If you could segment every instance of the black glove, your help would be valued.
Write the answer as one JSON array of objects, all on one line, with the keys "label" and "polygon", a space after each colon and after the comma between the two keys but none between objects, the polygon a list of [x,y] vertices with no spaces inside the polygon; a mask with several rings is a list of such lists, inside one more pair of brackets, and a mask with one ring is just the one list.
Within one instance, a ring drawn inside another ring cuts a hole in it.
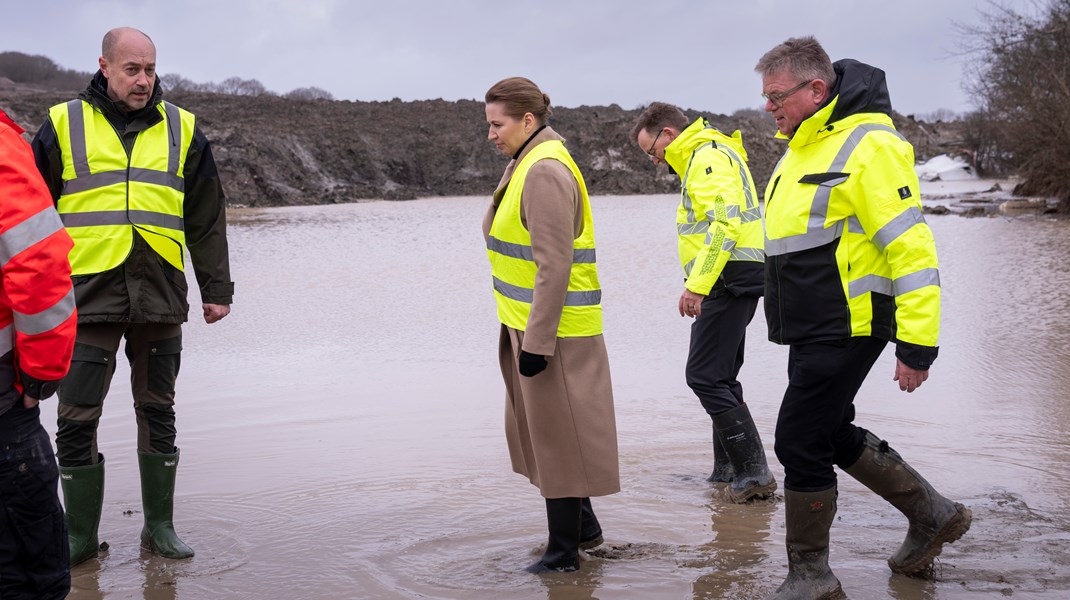
[{"label": "black glove", "polygon": [[520,374],[526,377],[532,377],[540,373],[547,368],[547,362],[546,356],[534,354],[521,350],[519,357],[519,370]]}]

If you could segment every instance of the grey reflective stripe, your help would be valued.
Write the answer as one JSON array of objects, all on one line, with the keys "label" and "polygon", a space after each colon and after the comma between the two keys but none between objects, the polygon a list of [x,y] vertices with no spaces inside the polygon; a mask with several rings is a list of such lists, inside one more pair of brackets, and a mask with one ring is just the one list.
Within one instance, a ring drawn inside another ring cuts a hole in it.
[{"label": "grey reflective stripe", "polygon": [[174,189],[179,192],[184,192],[184,180],[180,177],[171,173],[148,169],[138,168],[130,168],[130,180],[142,183],[156,184]]},{"label": "grey reflective stripe", "polygon": [[63,228],[63,223],[53,207],[49,206],[0,235],[0,266],[3,266],[14,257],[28,248],[41,241]]},{"label": "grey reflective stripe", "polygon": [[184,180],[176,175],[170,173],[148,169],[132,167],[128,170],[120,170],[101,172],[78,177],[64,182],[61,194],[68,195],[126,182],[128,171],[130,181],[159,185],[184,193]]},{"label": "grey reflective stripe", "polygon": [[68,125],[71,150],[71,156],[76,177],[84,177],[90,175],[88,163],[82,100],[78,99],[66,102],[68,117]]},{"label": "grey reflective stripe", "polygon": [[[503,241],[493,237],[489,237],[487,244],[488,250],[510,257],[534,262],[531,246],[522,245]],[[592,264],[596,262],[596,250],[592,248],[586,249],[574,249],[573,254],[573,264]]]},{"label": "grey reflective stripe", "polygon": [[746,202],[747,209],[755,208],[757,205],[750,184],[747,174],[744,161],[738,155],[735,151],[726,145],[717,145],[716,148],[727,154],[739,167],[739,175],[744,191]]},{"label": "grey reflective stripe", "polygon": [[734,204],[726,205],[726,214],[728,218],[740,218],[740,207]]},{"label": "grey reflective stripe", "polygon": [[179,154],[182,143],[182,135],[181,116],[178,107],[166,101],[163,102],[166,116],[170,144],[168,155],[168,173],[178,175]]},{"label": "grey reflective stripe", "polygon": [[735,249],[736,245],[736,241],[726,237],[722,244],[721,250],[732,253],[731,252]]},{"label": "grey reflective stripe", "polygon": [[876,275],[867,275],[849,283],[849,297],[854,298],[868,292],[876,292],[891,296],[899,296],[931,285],[940,286],[938,268],[927,268],[916,272],[905,275],[893,281],[888,278]]},{"label": "grey reflective stripe", "polygon": [[920,223],[924,223],[925,221],[920,209],[916,206],[912,206],[889,222],[874,234],[872,241],[883,251],[889,244],[911,228]]},{"label": "grey reflective stripe", "polygon": [[765,254],[763,250],[759,248],[740,247],[736,247],[732,252],[730,260],[741,261],[764,262],[765,258]]},{"label": "grey reflective stripe", "polygon": [[0,328],[0,356],[6,355],[14,349],[15,341],[15,333],[13,324]]},{"label": "grey reflective stripe", "polygon": [[125,225],[143,225],[156,226],[176,230],[184,230],[184,222],[182,218],[157,212],[130,210],[132,211],[103,211],[68,213],[60,215],[64,225],[69,228],[79,227]]},{"label": "grey reflective stripe", "polygon": [[761,212],[759,207],[755,207],[745,210],[740,216],[742,223],[748,223],[761,220]]},{"label": "grey reflective stripe", "polygon": [[61,195],[68,195],[126,182],[126,170],[113,171],[101,172],[93,174],[80,175],[76,178],[71,180],[65,181],[61,191]]},{"label": "grey reflective stripe", "polygon": [[[529,304],[533,301],[534,289],[521,287],[504,282],[497,278],[493,278],[493,286],[496,291],[505,297],[512,300]],[[592,290],[590,291],[571,291],[566,293],[565,306],[591,306],[600,304],[601,290]]]},{"label": "grey reflective stripe", "polygon": [[70,289],[64,297],[48,309],[32,315],[18,312],[14,312],[14,325],[17,332],[27,335],[37,335],[51,330],[64,322],[72,315],[75,308],[75,297],[73,289]]},{"label": "grey reflective stripe", "polygon": [[690,273],[693,268],[696,259],[694,258],[684,265],[685,277],[689,277]]},{"label": "grey reflective stripe", "polygon": [[[770,241],[767,235],[765,242],[765,250],[768,255],[778,255],[812,249],[829,243],[841,237],[844,227],[844,221],[838,221],[829,227],[825,227],[832,188],[846,180],[847,176],[824,181],[817,186],[812,203],[805,233]],[[904,140],[903,136],[892,127],[882,124],[862,124],[855,128],[837,152],[827,172],[841,172],[845,167],[851,155],[858,146],[866,134],[875,131],[883,131],[891,133]]]},{"label": "grey reflective stripe", "polygon": [[596,262],[596,252],[594,248],[590,248],[586,249],[574,249],[573,256],[573,263],[592,264]]},{"label": "grey reflective stripe", "polygon": [[865,231],[857,217],[852,215],[847,218],[847,228],[849,232],[864,235]]},{"label": "grey reflective stripe", "polygon": [[710,224],[708,220],[696,223],[677,223],[677,229],[678,235],[684,235],[705,234],[709,229]]},{"label": "grey reflective stripe", "polygon": [[501,241],[493,236],[489,236],[487,244],[488,250],[513,258],[524,259],[522,260],[533,261],[533,254],[530,246]]}]

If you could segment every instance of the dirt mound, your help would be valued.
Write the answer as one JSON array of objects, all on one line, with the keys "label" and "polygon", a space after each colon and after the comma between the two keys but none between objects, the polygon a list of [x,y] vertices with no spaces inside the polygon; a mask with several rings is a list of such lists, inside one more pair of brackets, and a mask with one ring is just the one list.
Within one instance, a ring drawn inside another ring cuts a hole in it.
[{"label": "dirt mound", "polygon": [[[487,142],[483,104],[474,100],[362,102],[288,99],[275,96],[239,96],[199,93],[172,93],[167,99],[197,114],[204,131],[211,140],[230,203],[252,207],[353,202],[362,199],[406,199],[435,196],[487,195],[496,187],[507,160]],[[554,109],[551,125],[567,139],[568,146],[584,174],[590,193],[599,195],[677,192],[678,180],[664,169],[655,169],[627,137],[639,112],[614,105]],[[784,149],[784,142],[774,139],[771,118],[757,111],[740,111],[731,117],[687,110],[689,117],[704,113],[716,127],[728,133],[741,129],[755,181],[760,191]],[[24,89],[8,92],[2,105],[31,134],[44,120],[49,107],[72,97],[71,93]]]}]

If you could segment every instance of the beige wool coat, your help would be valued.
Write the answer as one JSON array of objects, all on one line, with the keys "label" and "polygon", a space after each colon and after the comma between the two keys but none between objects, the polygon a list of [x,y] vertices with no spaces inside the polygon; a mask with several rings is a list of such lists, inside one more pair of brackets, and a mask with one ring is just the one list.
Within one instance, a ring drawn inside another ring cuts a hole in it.
[{"label": "beige wool coat", "polygon": [[[543,160],[533,165],[527,175],[521,201],[521,219],[530,233],[533,257],[538,266],[534,296],[526,332],[502,325],[499,349],[499,360],[506,389],[505,430],[513,471],[527,477],[545,498],[604,496],[620,491],[618,454],[614,408],[608,359],[603,335],[560,339],[556,335],[570,275],[574,240],[584,229],[579,184],[566,166],[555,160]],[[488,238],[492,221],[518,162],[539,143],[564,139],[548,127],[536,135],[517,158],[508,165],[484,219],[483,234]],[[548,368],[534,377],[522,377],[517,369],[520,349],[548,357]]]}]

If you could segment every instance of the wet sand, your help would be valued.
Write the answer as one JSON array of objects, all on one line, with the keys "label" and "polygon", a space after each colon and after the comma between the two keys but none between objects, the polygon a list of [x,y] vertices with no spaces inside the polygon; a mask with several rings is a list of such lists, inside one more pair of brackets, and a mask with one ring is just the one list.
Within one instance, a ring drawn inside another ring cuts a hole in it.
[{"label": "wet sand", "polygon": [[[138,547],[141,513],[127,365],[121,361],[101,425],[100,448],[107,457],[106,497],[100,532],[110,552],[75,568],[73,600],[136,598],[150,600],[297,598],[549,599],[754,598],[774,590],[786,573],[783,504],[779,501],[742,506],[726,505],[704,479],[711,467],[710,422],[682,380],[689,324],[674,311],[682,282],[675,256],[674,196],[594,198],[606,327],[615,388],[624,492],[593,500],[607,539],[578,573],[535,577],[519,570],[535,558],[546,535],[542,500],[526,480],[510,472],[502,425],[503,392],[496,360],[497,328],[479,225],[486,200],[466,198],[233,212],[232,260],[237,292],[233,315],[216,326],[194,321],[187,327],[177,403],[181,458],[175,516],[178,531],[198,554],[190,561],[170,561],[143,554]],[[922,390],[907,396],[891,380],[895,357],[886,349],[859,396],[857,422],[881,435],[942,492],[974,510],[974,528],[940,556],[933,582],[891,575],[885,563],[906,532],[905,518],[848,477],[840,476],[840,509],[832,531],[831,564],[851,598],[1066,598],[1070,592],[1070,478],[1064,469],[1070,458],[1070,270],[1070,223],[1002,218],[965,219],[951,215],[927,217],[938,239],[944,300],[940,356]],[[742,383],[779,482],[783,474],[772,453],[773,425],[785,382],[786,349],[767,343],[761,309],[751,326]],[[43,409],[52,432],[54,404]]]}]

